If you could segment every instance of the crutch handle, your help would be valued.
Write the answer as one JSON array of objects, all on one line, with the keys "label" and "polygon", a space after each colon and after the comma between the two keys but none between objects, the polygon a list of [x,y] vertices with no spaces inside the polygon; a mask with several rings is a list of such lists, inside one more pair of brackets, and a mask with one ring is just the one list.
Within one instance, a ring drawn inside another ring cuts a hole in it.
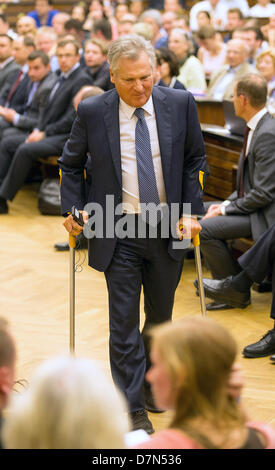
[{"label": "crutch handle", "polygon": [[69,247],[71,248],[75,248],[76,246],[76,240],[75,236],[74,236],[70,234],[69,235]]},{"label": "crutch handle", "polygon": [[196,234],[192,241],[193,242],[193,246],[195,247],[200,246],[200,238],[198,233],[197,236]]}]

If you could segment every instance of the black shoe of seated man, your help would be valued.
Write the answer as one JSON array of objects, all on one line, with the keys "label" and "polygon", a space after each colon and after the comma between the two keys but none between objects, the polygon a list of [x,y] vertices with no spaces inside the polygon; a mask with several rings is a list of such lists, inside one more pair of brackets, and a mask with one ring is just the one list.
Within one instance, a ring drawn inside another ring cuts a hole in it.
[{"label": "black shoe of seated man", "polygon": [[268,356],[275,353],[275,329],[272,329],[267,332],[259,341],[245,347],[243,351],[243,355],[248,358],[256,358]]},{"label": "black shoe of seated man", "polygon": [[218,302],[214,301],[207,304],[206,305],[206,310],[210,311],[225,310],[233,309],[234,307],[231,306],[222,302]]},{"label": "black shoe of seated man", "polygon": [[0,197],[0,214],[7,214],[9,210],[8,211],[8,206],[7,201],[3,198]]},{"label": "black shoe of seated man", "polygon": [[275,354],[274,354],[270,357],[270,361],[275,364]]},{"label": "black shoe of seated man", "polygon": [[232,307],[239,308],[244,308],[250,304],[250,289],[246,292],[240,292],[233,288],[232,283],[232,276],[231,276],[221,280],[208,279],[204,278],[203,280],[203,284],[205,291],[205,295],[213,300],[217,303],[221,303],[226,304]]},{"label": "black shoe of seated man", "polygon": [[135,412],[131,412],[130,415],[131,422],[132,424],[131,428],[132,431],[136,430],[141,429],[145,431],[149,434],[153,434],[155,432],[151,422],[148,417],[147,411],[144,409]]},{"label": "black shoe of seated man", "polygon": [[164,410],[156,407],[154,399],[150,386],[144,386],[144,391],[145,405],[145,409],[150,412],[155,413],[162,413],[166,410]]}]

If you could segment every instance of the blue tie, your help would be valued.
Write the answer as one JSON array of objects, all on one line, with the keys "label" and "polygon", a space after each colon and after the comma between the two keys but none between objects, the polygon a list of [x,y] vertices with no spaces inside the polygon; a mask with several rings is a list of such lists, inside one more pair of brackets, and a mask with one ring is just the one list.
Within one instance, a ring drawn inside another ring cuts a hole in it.
[{"label": "blue tie", "polygon": [[141,108],[136,108],[134,113],[138,119],[135,132],[136,150],[136,154],[138,175],[139,193],[140,203],[155,203],[156,205],[160,204],[159,196],[156,182],[156,178],[153,163],[150,141],[149,131],[144,116],[144,110]]}]

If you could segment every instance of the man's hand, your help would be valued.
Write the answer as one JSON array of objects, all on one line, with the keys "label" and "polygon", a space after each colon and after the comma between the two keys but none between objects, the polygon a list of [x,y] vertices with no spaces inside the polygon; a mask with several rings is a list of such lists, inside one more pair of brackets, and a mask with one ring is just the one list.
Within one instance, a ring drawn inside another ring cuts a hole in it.
[{"label": "man's hand", "polygon": [[6,108],[1,106],[0,109],[0,115],[7,121],[11,123],[12,123],[15,115],[16,115],[16,111],[12,109]]},{"label": "man's hand", "polygon": [[221,204],[212,204],[209,208],[205,216],[204,216],[202,220],[209,218],[214,217],[221,215],[222,215],[221,210]]},{"label": "man's hand", "polygon": [[[71,214],[65,220],[63,224],[66,229],[71,235],[76,236],[80,234],[83,230],[83,227],[81,226],[76,222],[74,220]],[[84,211],[78,211],[82,214],[84,222],[85,223],[89,222],[88,221],[88,213]]]},{"label": "man's hand", "polygon": [[43,140],[45,137],[45,132],[37,130],[34,130],[27,138],[25,141],[26,143],[37,142]]},{"label": "man's hand", "polygon": [[181,217],[178,222],[176,228],[177,234],[180,240],[185,239],[192,239],[203,229],[197,220],[197,219],[190,217]]}]

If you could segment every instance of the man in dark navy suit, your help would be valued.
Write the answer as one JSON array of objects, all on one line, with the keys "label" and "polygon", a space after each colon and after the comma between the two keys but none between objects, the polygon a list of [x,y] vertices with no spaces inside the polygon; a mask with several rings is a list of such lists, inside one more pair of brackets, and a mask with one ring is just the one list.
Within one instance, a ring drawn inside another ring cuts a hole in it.
[{"label": "man in dark navy suit", "polygon": [[[153,403],[150,388],[144,377],[150,364],[148,331],[150,327],[171,319],[175,292],[181,274],[184,252],[179,226],[190,230],[189,235],[193,238],[201,228],[195,216],[203,213],[202,190],[199,178],[205,167],[204,145],[193,97],[189,92],[173,90],[166,87],[153,87],[153,70],[155,63],[155,54],[153,46],[141,37],[133,35],[122,37],[112,43],[109,50],[110,73],[115,89],[80,103],[70,137],[65,146],[60,162],[62,172],[61,193],[63,214],[67,216],[64,224],[69,233],[76,236],[82,229],[69,213],[74,204],[81,211],[88,202],[103,210],[103,226],[95,226],[96,235],[89,239],[89,263],[91,267],[104,272],[109,295],[110,335],[110,362],[113,379],[127,399],[133,429],[141,428],[152,434],[153,429],[146,410],[158,412]],[[163,223],[156,216],[154,238],[150,234],[151,226],[141,209],[148,203],[160,206],[164,212],[177,205],[178,213],[165,237],[161,232]],[[85,196],[85,180],[83,174],[88,152],[91,156],[91,184],[87,202]],[[142,286],[144,293],[145,320],[142,335],[139,330],[140,295]],[[191,203],[191,212],[195,217],[183,217],[183,203]],[[89,236],[93,217],[93,213],[83,231]],[[134,227],[132,233],[124,233],[122,226],[125,222],[128,227]],[[138,233],[137,225],[142,219],[144,223],[142,236]],[[109,214],[111,200],[113,200],[115,211]],[[112,222],[116,227],[112,235]],[[84,210],[84,218],[88,216]]]}]

